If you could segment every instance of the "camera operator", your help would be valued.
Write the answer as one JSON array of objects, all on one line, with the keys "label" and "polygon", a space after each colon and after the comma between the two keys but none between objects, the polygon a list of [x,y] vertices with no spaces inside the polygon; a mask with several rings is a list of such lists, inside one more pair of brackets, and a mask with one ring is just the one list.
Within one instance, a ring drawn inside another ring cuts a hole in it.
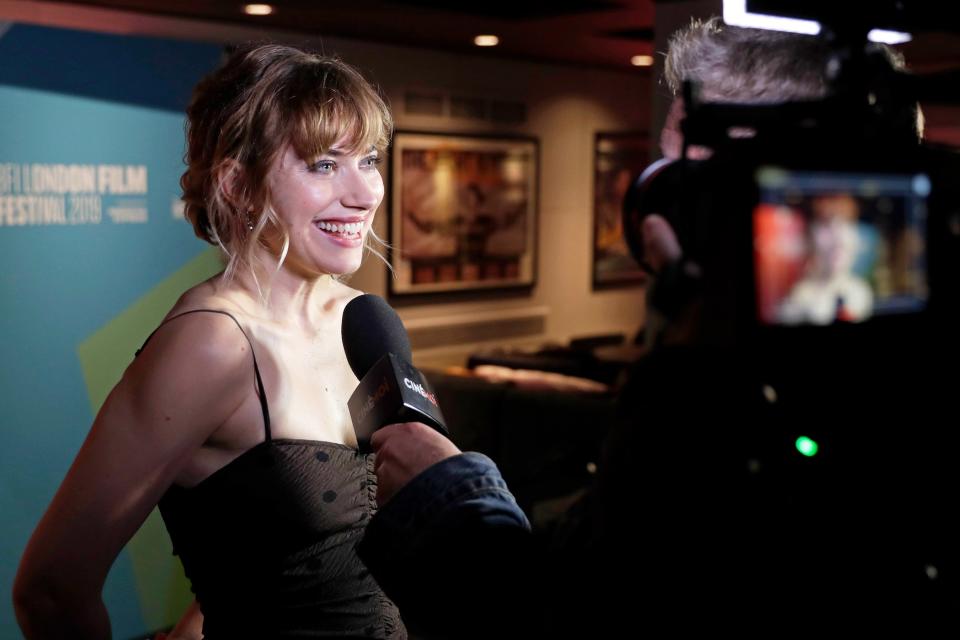
[{"label": "camera operator", "polygon": [[[788,449],[796,427],[818,419],[837,429],[885,412],[904,418],[909,403],[884,394],[898,385],[843,378],[844,362],[824,361],[825,376],[793,387],[781,371],[782,386],[741,360],[729,294],[735,274],[727,262],[722,227],[702,264],[690,263],[665,217],[648,215],[642,227],[645,259],[661,276],[654,302],[663,305],[664,328],[656,348],[636,366],[622,395],[619,417],[606,439],[595,485],[546,544],[535,538],[492,461],[477,453],[463,453],[433,430],[415,422],[387,427],[374,434],[380,510],[368,527],[359,553],[415,633],[445,637],[615,637],[663,627],[671,632],[727,629],[760,636],[820,627],[836,620],[864,629],[913,618],[920,624],[936,625],[955,589],[942,552],[950,538],[945,516],[922,512],[908,478],[885,465],[890,458],[844,449],[831,458],[805,460]],[[824,96],[828,48],[813,38],[729,27],[715,19],[691,24],[673,37],[667,59],[667,80],[675,91],[682,79],[696,82],[705,100],[771,103]],[[666,158],[681,156],[683,103],[672,107],[660,141]],[[707,157],[711,149],[688,149],[688,155]],[[907,399],[914,387],[900,386]]]}]

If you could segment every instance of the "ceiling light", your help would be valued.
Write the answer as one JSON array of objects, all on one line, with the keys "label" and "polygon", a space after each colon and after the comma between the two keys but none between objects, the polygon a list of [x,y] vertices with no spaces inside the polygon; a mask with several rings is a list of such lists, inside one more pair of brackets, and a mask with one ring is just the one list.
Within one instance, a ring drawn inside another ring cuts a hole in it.
[{"label": "ceiling light", "polygon": [[246,4],[243,9],[245,14],[256,16],[263,16],[272,14],[274,10],[273,6],[266,4]]},{"label": "ceiling light", "polygon": [[474,39],[474,45],[482,47],[488,47],[497,46],[499,42],[499,38],[495,35],[488,35],[477,35]]},{"label": "ceiling light", "polygon": [[654,58],[649,55],[636,55],[631,57],[631,64],[635,66],[652,66],[654,63]]}]

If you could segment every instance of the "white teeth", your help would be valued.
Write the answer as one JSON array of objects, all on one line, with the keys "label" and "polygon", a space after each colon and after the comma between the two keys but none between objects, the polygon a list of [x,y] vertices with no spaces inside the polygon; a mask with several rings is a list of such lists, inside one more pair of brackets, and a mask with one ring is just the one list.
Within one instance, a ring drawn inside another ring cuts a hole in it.
[{"label": "white teeth", "polygon": [[319,229],[332,233],[336,233],[344,235],[354,235],[359,233],[362,228],[362,223],[358,222],[354,223],[346,223],[342,224],[323,221],[316,223]]}]

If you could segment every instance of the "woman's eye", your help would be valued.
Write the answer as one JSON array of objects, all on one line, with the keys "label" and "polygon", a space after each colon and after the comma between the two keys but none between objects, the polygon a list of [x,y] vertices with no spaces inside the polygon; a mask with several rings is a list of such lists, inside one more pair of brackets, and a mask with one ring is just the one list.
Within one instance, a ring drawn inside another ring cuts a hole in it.
[{"label": "woman's eye", "polygon": [[326,174],[327,173],[331,173],[335,169],[336,163],[330,160],[321,160],[310,166],[310,171],[313,172]]},{"label": "woman's eye", "polygon": [[371,155],[361,160],[361,167],[366,168],[374,168],[382,162],[379,156]]}]

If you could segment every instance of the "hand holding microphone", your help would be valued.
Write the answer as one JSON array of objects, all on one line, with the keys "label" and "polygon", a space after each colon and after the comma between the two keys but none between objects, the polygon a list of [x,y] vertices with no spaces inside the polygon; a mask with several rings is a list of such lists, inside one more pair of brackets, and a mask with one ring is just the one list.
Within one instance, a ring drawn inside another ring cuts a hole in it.
[{"label": "hand holding microphone", "polygon": [[460,449],[437,431],[419,422],[389,425],[375,432],[371,439],[371,445],[376,454],[375,472],[378,479],[376,500],[379,506],[383,506],[392,496],[415,477],[438,462],[461,453]]},{"label": "hand holding microphone", "polygon": [[375,450],[377,454],[376,471],[378,478],[377,500],[381,505],[410,480],[431,465],[461,452],[451,441],[434,393],[425,377],[409,363],[412,359],[409,340],[401,321],[393,309],[381,297],[365,294],[350,301],[344,309],[342,324],[342,339],[349,364],[360,382],[348,403],[361,451]]}]

